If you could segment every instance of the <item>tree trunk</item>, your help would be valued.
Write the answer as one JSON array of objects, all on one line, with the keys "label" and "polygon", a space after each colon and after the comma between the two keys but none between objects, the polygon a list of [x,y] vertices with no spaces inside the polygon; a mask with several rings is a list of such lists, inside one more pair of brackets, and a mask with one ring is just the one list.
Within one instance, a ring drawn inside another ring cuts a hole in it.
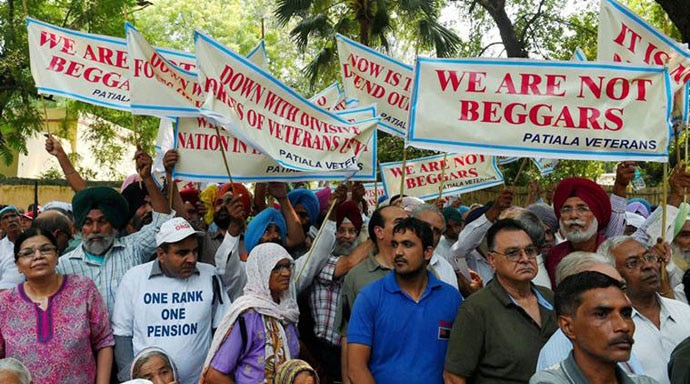
[{"label": "tree trunk", "polygon": [[682,39],[684,43],[690,43],[690,15],[688,5],[688,0],[655,0],[665,11],[674,25],[677,27],[681,34]]},{"label": "tree trunk", "polygon": [[478,0],[479,4],[488,11],[490,15],[495,22],[498,28],[508,57],[528,58],[527,51],[518,38],[514,27],[505,10],[505,0]]}]

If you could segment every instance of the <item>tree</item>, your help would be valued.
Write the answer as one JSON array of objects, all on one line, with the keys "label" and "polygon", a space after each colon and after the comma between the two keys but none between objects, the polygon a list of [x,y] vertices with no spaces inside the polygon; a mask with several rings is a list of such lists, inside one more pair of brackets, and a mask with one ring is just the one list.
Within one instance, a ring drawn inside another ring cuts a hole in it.
[{"label": "tree", "polygon": [[690,16],[688,13],[688,4],[686,0],[655,0],[666,13],[680,34],[683,43],[690,43]]},{"label": "tree", "polygon": [[[28,15],[65,28],[116,36],[123,36],[123,13],[118,11],[126,7],[135,10],[144,6],[133,0],[100,0],[96,1],[82,0],[61,1],[33,0],[20,1],[14,0],[6,0],[0,3],[0,88],[0,157],[8,164],[12,159],[12,150],[25,151],[25,138],[41,130],[42,126],[41,116],[43,111],[29,68],[29,58],[26,27],[24,17]],[[51,98],[48,106],[53,106]],[[102,107],[99,112],[105,114]]]},{"label": "tree", "polygon": [[300,51],[306,52],[310,42],[314,43],[315,57],[304,69],[313,87],[321,73],[329,70],[334,73],[336,59],[335,34],[339,33],[354,39],[367,46],[382,47],[390,53],[392,34],[399,38],[412,37],[418,50],[434,49],[437,57],[451,57],[459,50],[460,40],[456,34],[438,22],[442,2],[438,0],[412,1],[368,0],[354,0],[343,2],[334,2],[330,0],[278,0],[275,15],[282,26],[296,19],[297,23],[290,33]]}]

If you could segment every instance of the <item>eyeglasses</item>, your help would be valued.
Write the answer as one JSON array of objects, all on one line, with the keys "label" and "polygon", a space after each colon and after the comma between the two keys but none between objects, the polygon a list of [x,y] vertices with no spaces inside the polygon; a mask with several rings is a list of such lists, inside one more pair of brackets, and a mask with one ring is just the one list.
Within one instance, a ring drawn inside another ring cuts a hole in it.
[{"label": "eyeglasses", "polygon": [[587,213],[591,211],[589,207],[585,205],[578,205],[575,207],[567,206],[563,206],[560,210],[561,215],[566,214],[570,214],[574,211],[581,214]]},{"label": "eyeglasses", "polygon": [[504,253],[497,251],[490,251],[503,256],[510,261],[516,262],[520,260],[522,256],[523,252],[527,257],[529,259],[535,259],[538,253],[538,248],[532,245],[524,248],[511,248],[507,249]]},{"label": "eyeglasses", "polygon": [[294,262],[291,262],[287,264],[279,264],[275,266],[272,270],[273,273],[282,273],[283,270],[293,271],[292,270],[294,267]]},{"label": "eyeglasses", "polygon": [[639,257],[631,258],[625,261],[624,266],[630,270],[634,270],[642,267],[646,263],[658,264],[661,260],[656,254],[649,253]]},{"label": "eyeglasses", "polygon": [[17,254],[18,258],[30,258],[34,257],[37,251],[43,256],[52,255],[57,249],[57,247],[50,245],[44,245],[37,248],[27,248],[20,250]]}]

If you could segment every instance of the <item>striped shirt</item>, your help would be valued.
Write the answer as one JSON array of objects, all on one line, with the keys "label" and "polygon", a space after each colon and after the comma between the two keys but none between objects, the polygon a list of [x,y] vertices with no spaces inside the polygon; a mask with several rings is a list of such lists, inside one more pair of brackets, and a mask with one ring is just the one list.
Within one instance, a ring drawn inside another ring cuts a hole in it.
[{"label": "striped shirt", "polygon": [[115,239],[112,247],[106,252],[101,263],[88,258],[81,245],[74,250],[60,257],[57,272],[64,275],[73,274],[85,276],[93,280],[107,307],[108,313],[112,316],[117,288],[122,278],[129,269],[133,267],[148,261],[156,250],[155,235],[163,223],[174,216],[174,212],[170,214],[164,214],[152,212],[152,223],[146,225],[139,231],[124,237]]}]

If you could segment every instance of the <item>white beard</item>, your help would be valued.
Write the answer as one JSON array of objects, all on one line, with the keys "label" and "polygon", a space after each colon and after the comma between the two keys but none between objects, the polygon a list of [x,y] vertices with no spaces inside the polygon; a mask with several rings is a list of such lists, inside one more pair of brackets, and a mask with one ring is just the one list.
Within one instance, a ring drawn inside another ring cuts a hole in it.
[{"label": "white beard", "polygon": [[[598,222],[595,216],[589,226],[583,230],[579,229],[571,229],[569,232],[567,223],[561,220],[559,223],[561,231],[564,235],[566,239],[575,244],[584,242],[590,239],[597,234]],[[569,220],[569,222],[577,221],[582,222],[579,220]]]}]

